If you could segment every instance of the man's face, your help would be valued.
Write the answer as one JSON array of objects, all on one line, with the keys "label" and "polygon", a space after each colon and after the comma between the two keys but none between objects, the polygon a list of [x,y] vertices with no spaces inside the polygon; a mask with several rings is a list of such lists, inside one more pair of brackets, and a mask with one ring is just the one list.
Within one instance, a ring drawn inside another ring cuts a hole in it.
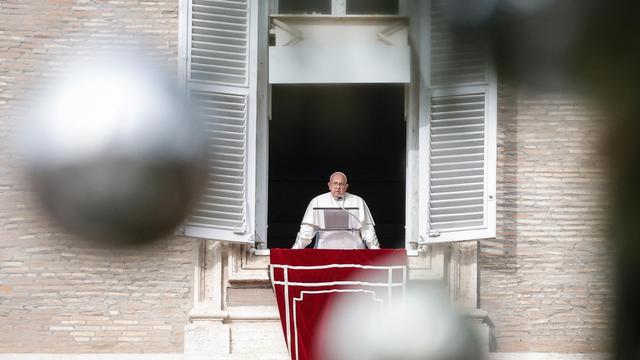
[{"label": "man's face", "polygon": [[348,185],[345,177],[340,174],[334,174],[330,179],[328,183],[329,190],[334,198],[337,198],[344,195],[348,188]]}]

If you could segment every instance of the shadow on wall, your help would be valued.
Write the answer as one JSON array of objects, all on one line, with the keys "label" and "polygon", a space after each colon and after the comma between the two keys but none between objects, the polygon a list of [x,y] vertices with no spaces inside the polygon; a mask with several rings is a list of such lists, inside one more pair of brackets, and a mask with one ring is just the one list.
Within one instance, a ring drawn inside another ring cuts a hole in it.
[{"label": "shadow on wall", "polygon": [[515,273],[517,262],[518,205],[518,150],[517,133],[518,129],[516,95],[513,87],[500,82],[498,90],[497,158],[496,181],[497,214],[496,225],[496,238],[480,241],[479,261],[482,268],[503,273]]}]

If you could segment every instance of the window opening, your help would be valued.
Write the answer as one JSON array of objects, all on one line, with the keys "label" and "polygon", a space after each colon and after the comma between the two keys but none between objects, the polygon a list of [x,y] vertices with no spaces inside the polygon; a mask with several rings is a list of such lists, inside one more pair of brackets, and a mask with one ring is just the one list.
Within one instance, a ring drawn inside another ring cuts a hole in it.
[{"label": "window opening", "polygon": [[278,5],[278,13],[283,14],[331,14],[331,6],[332,0],[279,0]]},{"label": "window opening", "polygon": [[398,0],[347,0],[346,5],[346,13],[349,15],[358,15],[362,14],[381,15],[396,15],[399,13]]},{"label": "window opening", "polygon": [[338,170],[346,172],[349,177],[349,191],[364,198],[370,209],[376,223],[376,232],[383,248],[405,248],[404,226],[405,222],[406,131],[404,119],[404,84],[366,84],[362,85],[273,85],[272,90],[272,115],[269,127],[268,239],[269,248],[287,248],[292,246],[308,203],[315,196],[328,191],[327,178],[332,172]]}]

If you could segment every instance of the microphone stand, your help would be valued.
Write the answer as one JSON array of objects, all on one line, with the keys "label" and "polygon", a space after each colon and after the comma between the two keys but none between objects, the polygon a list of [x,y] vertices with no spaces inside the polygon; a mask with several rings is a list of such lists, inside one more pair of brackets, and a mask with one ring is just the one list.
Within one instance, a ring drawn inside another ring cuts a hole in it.
[{"label": "microphone stand", "polygon": [[347,213],[349,215],[355,218],[361,229],[363,226],[363,224],[362,223],[356,215],[352,213],[345,209],[344,204],[344,198],[343,196],[339,196],[336,202],[337,202],[341,209]]}]

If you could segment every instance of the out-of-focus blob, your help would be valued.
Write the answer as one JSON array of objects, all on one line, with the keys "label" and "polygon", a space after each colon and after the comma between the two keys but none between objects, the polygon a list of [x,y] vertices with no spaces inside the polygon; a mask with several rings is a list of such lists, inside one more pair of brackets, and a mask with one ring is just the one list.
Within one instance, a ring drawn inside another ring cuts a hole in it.
[{"label": "out-of-focus blob", "polygon": [[454,28],[458,36],[465,38],[472,37],[479,43],[486,43],[496,64],[500,78],[512,80],[517,84],[544,91],[576,87],[576,48],[583,39],[582,34],[585,28],[586,15],[591,11],[596,1],[592,0],[454,0],[440,0],[441,4],[449,21]]},{"label": "out-of-focus blob", "polygon": [[455,25],[466,26],[482,24],[488,20],[493,14],[499,0],[477,0],[473,1],[461,0],[443,0],[441,3],[443,10],[451,22]]},{"label": "out-of-focus blob", "polygon": [[75,65],[59,82],[46,86],[47,91],[39,96],[36,107],[29,118],[25,139],[27,167],[37,193],[47,211],[66,228],[82,237],[112,244],[132,244],[146,242],[170,233],[182,222],[206,180],[206,139],[201,125],[174,84],[152,65],[151,61],[136,53],[98,54],[95,61]]},{"label": "out-of-focus blob", "polygon": [[317,355],[319,359],[345,360],[350,359],[371,360],[479,360],[485,358],[469,325],[447,302],[442,292],[431,289],[412,289],[404,301],[397,301],[387,308],[375,300],[362,302],[363,297],[352,297],[351,300],[339,301],[332,310],[320,336]]},{"label": "out-of-focus blob", "polygon": [[523,14],[532,14],[550,4],[553,0],[506,0],[505,2],[512,8],[516,11]]}]

